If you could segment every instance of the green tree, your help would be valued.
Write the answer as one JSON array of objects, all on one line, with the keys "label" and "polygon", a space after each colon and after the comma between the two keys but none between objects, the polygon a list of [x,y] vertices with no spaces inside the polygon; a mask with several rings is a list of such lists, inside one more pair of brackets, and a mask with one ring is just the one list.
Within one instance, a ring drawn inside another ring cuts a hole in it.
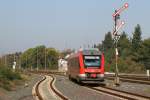
[{"label": "green tree", "polygon": [[145,39],[142,44],[142,49],[141,47],[138,53],[139,53],[139,61],[144,64],[144,65],[146,69],[150,69],[150,38],[146,39]]},{"label": "green tree", "polygon": [[55,49],[53,48],[47,48],[47,60],[48,66],[52,69],[57,69],[58,65],[58,61],[60,53]]},{"label": "green tree", "polygon": [[142,35],[141,29],[139,23],[135,28],[133,35],[132,42],[132,60],[136,61],[138,64],[140,62],[140,58],[139,60],[140,54],[139,53],[140,51],[138,50],[141,50],[142,44],[142,40],[141,33]]},{"label": "green tree", "polygon": [[[46,63],[46,67],[53,68],[53,69],[55,68],[56,70],[57,66],[57,63],[59,55],[59,52],[53,48],[47,48],[43,45],[39,45],[41,46],[38,46],[34,48],[30,48],[24,52],[21,56],[21,64],[23,68],[32,68],[30,67],[35,68],[44,69]],[[45,58],[46,56],[46,60]]]},{"label": "green tree", "polygon": [[113,42],[111,32],[108,32],[105,36],[105,38],[103,42],[102,43],[103,47],[104,45],[104,51],[108,51],[110,48],[111,50],[111,48],[113,44]]},{"label": "green tree", "polygon": [[37,61],[38,64],[38,67],[42,68],[43,66],[44,68],[45,60],[45,51],[46,47],[43,45],[39,45],[41,46],[37,46],[36,49],[36,54],[37,52],[36,58],[38,59],[38,63]]},{"label": "green tree", "polygon": [[113,45],[113,41],[112,37],[111,32],[109,32],[105,34],[105,37],[103,42],[102,40],[102,45],[99,47],[103,50],[101,51],[104,51],[105,59],[105,66],[108,66],[106,67],[104,68],[109,71],[110,67],[109,69],[109,65],[112,63],[114,56],[114,51],[113,53],[114,50]]},{"label": "green tree", "polygon": [[133,35],[132,42],[132,48],[134,52],[137,52],[138,50],[141,46],[142,39],[141,41],[142,38],[141,37],[142,34],[141,29],[139,23],[135,28]]},{"label": "green tree", "polygon": [[119,40],[118,43],[119,54],[122,58],[123,57],[124,60],[129,54],[130,56],[131,50],[131,44],[128,38],[126,33],[124,31],[121,35]]}]

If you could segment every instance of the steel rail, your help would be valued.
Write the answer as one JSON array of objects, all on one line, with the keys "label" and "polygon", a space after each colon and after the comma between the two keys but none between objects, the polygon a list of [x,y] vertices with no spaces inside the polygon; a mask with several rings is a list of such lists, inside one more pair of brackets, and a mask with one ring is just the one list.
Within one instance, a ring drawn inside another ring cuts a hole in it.
[{"label": "steel rail", "polygon": [[[146,80],[135,79],[127,78],[120,77],[120,80],[124,82],[129,82],[134,83],[145,84],[150,85],[150,81]],[[113,77],[104,77],[107,79],[113,80],[115,78]]]},{"label": "steel rail", "polygon": [[[110,91],[106,91],[101,89],[88,86],[84,86],[90,89],[94,90],[98,92],[101,92],[112,95],[122,98],[132,100],[138,100],[138,99],[137,99],[134,97],[141,98],[141,99],[139,99],[140,100],[143,99],[141,100],[150,100],[150,97],[142,95],[129,92],[115,89],[107,87],[99,87],[102,88],[109,90]],[[55,79],[52,75],[48,75],[51,76],[53,78],[50,84],[50,86],[55,93],[61,98],[64,100],[68,100],[68,98],[67,98],[55,89],[53,86],[54,83],[53,83]],[[144,82],[140,82],[143,84],[143,83],[146,84]],[[56,73],[58,74],[55,75],[59,75],[61,74]],[[62,77],[63,76],[65,75],[61,75]],[[122,77],[121,80],[123,81]],[[140,80],[137,81],[136,79],[137,82],[136,83]],[[118,93],[115,93],[116,92]]]},{"label": "steel rail", "polygon": [[52,81],[50,83],[50,87],[56,95],[57,95],[63,100],[70,100],[68,98],[61,93],[55,88],[53,84],[54,84],[55,80],[54,76],[52,75],[48,75],[52,77]]},{"label": "steel rail", "polygon": [[142,95],[129,92],[119,90],[107,87],[103,87],[97,88],[87,86],[87,88],[100,92],[109,94],[115,96],[125,99],[132,100],[150,100],[150,97],[144,96]]},{"label": "steel rail", "polygon": [[46,81],[46,77],[44,75],[44,78],[38,82],[35,88],[35,91],[37,96],[39,100],[44,100],[41,95],[39,91],[39,86],[45,79]]}]

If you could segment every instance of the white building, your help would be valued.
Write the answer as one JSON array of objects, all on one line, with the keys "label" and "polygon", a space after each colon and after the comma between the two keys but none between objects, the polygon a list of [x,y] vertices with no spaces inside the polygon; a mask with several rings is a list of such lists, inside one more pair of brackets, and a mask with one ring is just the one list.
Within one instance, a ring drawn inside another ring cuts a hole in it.
[{"label": "white building", "polygon": [[64,72],[66,72],[68,68],[67,67],[67,61],[64,59],[59,59],[58,62],[58,70]]}]

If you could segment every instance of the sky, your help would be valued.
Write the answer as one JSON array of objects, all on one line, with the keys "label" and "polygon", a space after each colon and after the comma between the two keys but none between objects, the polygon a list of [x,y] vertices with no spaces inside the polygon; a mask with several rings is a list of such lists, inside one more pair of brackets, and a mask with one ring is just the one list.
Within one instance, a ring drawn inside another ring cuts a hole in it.
[{"label": "sky", "polygon": [[103,40],[106,33],[113,30],[113,20],[112,15],[115,9],[117,9],[124,5],[125,2],[129,3],[129,8],[121,13],[121,20],[125,20],[125,24],[121,31],[125,31],[131,38],[134,28],[138,24],[140,24],[142,31],[142,35],[143,39],[150,37],[150,29],[149,25],[150,21],[150,0],[0,0],[0,55],[8,53],[11,53],[19,51],[24,51],[29,48],[35,47],[39,45],[44,45],[47,47],[53,47],[59,50],[63,50],[67,48],[77,49],[84,46],[100,43]]}]

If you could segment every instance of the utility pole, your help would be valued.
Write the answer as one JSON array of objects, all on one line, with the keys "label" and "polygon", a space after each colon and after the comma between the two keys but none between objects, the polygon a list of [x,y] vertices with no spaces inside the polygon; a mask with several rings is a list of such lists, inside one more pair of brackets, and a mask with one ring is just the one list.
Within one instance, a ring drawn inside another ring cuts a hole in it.
[{"label": "utility pole", "polygon": [[19,53],[19,69],[21,69],[21,58]]},{"label": "utility pole", "polygon": [[119,29],[122,28],[123,25],[125,24],[124,21],[120,21],[119,23],[120,15],[120,13],[126,9],[127,7],[128,9],[128,3],[125,3],[124,6],[117,10],[116,9],[114,15],[113,13],[114,24],[114,28],[115,28],[113,32],[114,39],[112,40],[114,40],[115,48],[115,62],[116,60],[115,64],[116,62],[115,67],[115,80],[114,81],[116,85],[120,85],[119,73],[118,66],[118,50],[117,45],[120,38],[120,34],[118,34]]},{"label": "utility pole", "polygon": [[45,48],[45,71],[46,69],[46,46]]},{"label": "utility pole", "polygon": [[37,49],[37,72],[38,70],[38,47]]},{"label": "utility pole", "polygon": [[27,59],[27,54],[26,56],[26,69],[28,64]]},{"label": "utility pole", "polygon": [[7,55],[5,55],[5,65],[7,68]]},{"label": "utility pole", "polygon": [[16,61],[15,58],[15,53],[14,56],[14,63]]}]

